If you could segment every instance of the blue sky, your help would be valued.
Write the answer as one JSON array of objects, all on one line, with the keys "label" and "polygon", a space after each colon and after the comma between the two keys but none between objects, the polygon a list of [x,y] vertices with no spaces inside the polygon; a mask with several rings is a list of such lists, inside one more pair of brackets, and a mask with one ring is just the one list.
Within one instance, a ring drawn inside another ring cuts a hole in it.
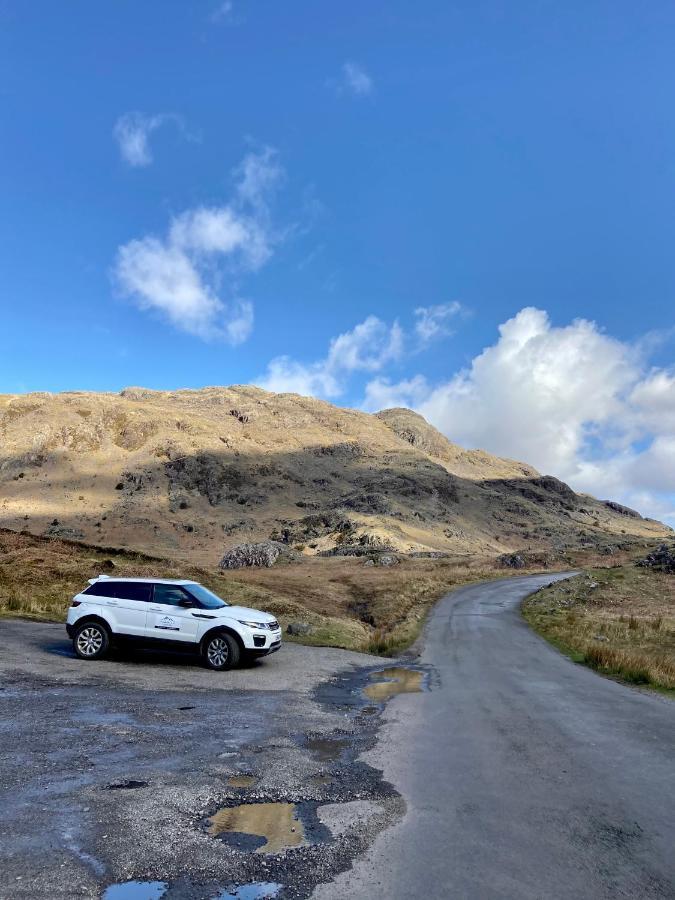
[{"label": "blue sky", "polygon": [[0,391],[118,390],[130,384],[164,388],[255,382],[276,389],[293,389],[364,409],[399,402],[418,408],[455,441],[526,459],[596,494],[616,496],[675,523],[675,378],[673,374],[675,175],[675,7],[672,3],[433,2],[198,2],[4,2],[0,3],[2,158]]}]

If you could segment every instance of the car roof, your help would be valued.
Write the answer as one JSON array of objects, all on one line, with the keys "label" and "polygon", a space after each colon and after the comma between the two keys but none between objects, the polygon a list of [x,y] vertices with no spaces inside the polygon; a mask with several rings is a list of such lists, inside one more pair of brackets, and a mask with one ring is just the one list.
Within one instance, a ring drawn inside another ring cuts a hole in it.
[{"label": "car roof", "polygon": [[191,579],[170,579],[160,578],[124,577],[117,577],[104,575],[100,575],[90,581],[90,583],[95,583],[100,581],[146,583],[153,583],[176,585],[189,585],[198,583]]}]

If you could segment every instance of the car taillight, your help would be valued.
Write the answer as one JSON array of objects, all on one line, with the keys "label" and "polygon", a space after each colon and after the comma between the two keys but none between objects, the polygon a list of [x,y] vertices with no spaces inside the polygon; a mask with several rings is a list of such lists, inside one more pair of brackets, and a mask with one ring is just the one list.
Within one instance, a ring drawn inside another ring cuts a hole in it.
[{"label": "car taillight", "polygon": [[78,607],[80,604],[81,606],[81,601],[76,600],[72,600],[71,603],[71,607]]}]

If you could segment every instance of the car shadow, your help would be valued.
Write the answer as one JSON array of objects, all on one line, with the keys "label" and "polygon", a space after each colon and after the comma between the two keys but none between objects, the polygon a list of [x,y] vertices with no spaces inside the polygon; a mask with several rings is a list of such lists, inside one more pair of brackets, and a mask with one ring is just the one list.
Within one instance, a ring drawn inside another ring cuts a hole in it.
[{"label": "car shadow", "polygon": [[[153,648],[136,648],[114,647],[105,658],[105,662],[116,663],[123,663],[129,665],[166,665],[186,667],[203,667],[199,654],[187,652],[158,650]],[[46,653],[75,660],[79,659],[72,648],[72,643],[67,640],[52,641],[38,641],[37,646]],[[238,668],[247,669],[253,669],[261,665],[261,659],[245,657],[239,663]]]}]

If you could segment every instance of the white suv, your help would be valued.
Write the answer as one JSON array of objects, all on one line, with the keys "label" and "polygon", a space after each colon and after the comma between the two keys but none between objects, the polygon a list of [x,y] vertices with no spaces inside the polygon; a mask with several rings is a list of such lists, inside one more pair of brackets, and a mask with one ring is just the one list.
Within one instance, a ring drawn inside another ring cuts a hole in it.
[{"label": "white suv", "polygon": [[66,631],[72,639],[75,652],[80,658],[88,660],[102,658],[113,644],[132,642],[169,649],[198,652],[208,667],[219,670],[232,669],[244,656],[255,657],[266,656],[281,647],[281,632],[279,624],[272,615],[253,609],[230,605],[197,582],[184,580],[125,578],[113,578],[102,575],[89,581],[89,586],[73,598],[67,617]]}]

